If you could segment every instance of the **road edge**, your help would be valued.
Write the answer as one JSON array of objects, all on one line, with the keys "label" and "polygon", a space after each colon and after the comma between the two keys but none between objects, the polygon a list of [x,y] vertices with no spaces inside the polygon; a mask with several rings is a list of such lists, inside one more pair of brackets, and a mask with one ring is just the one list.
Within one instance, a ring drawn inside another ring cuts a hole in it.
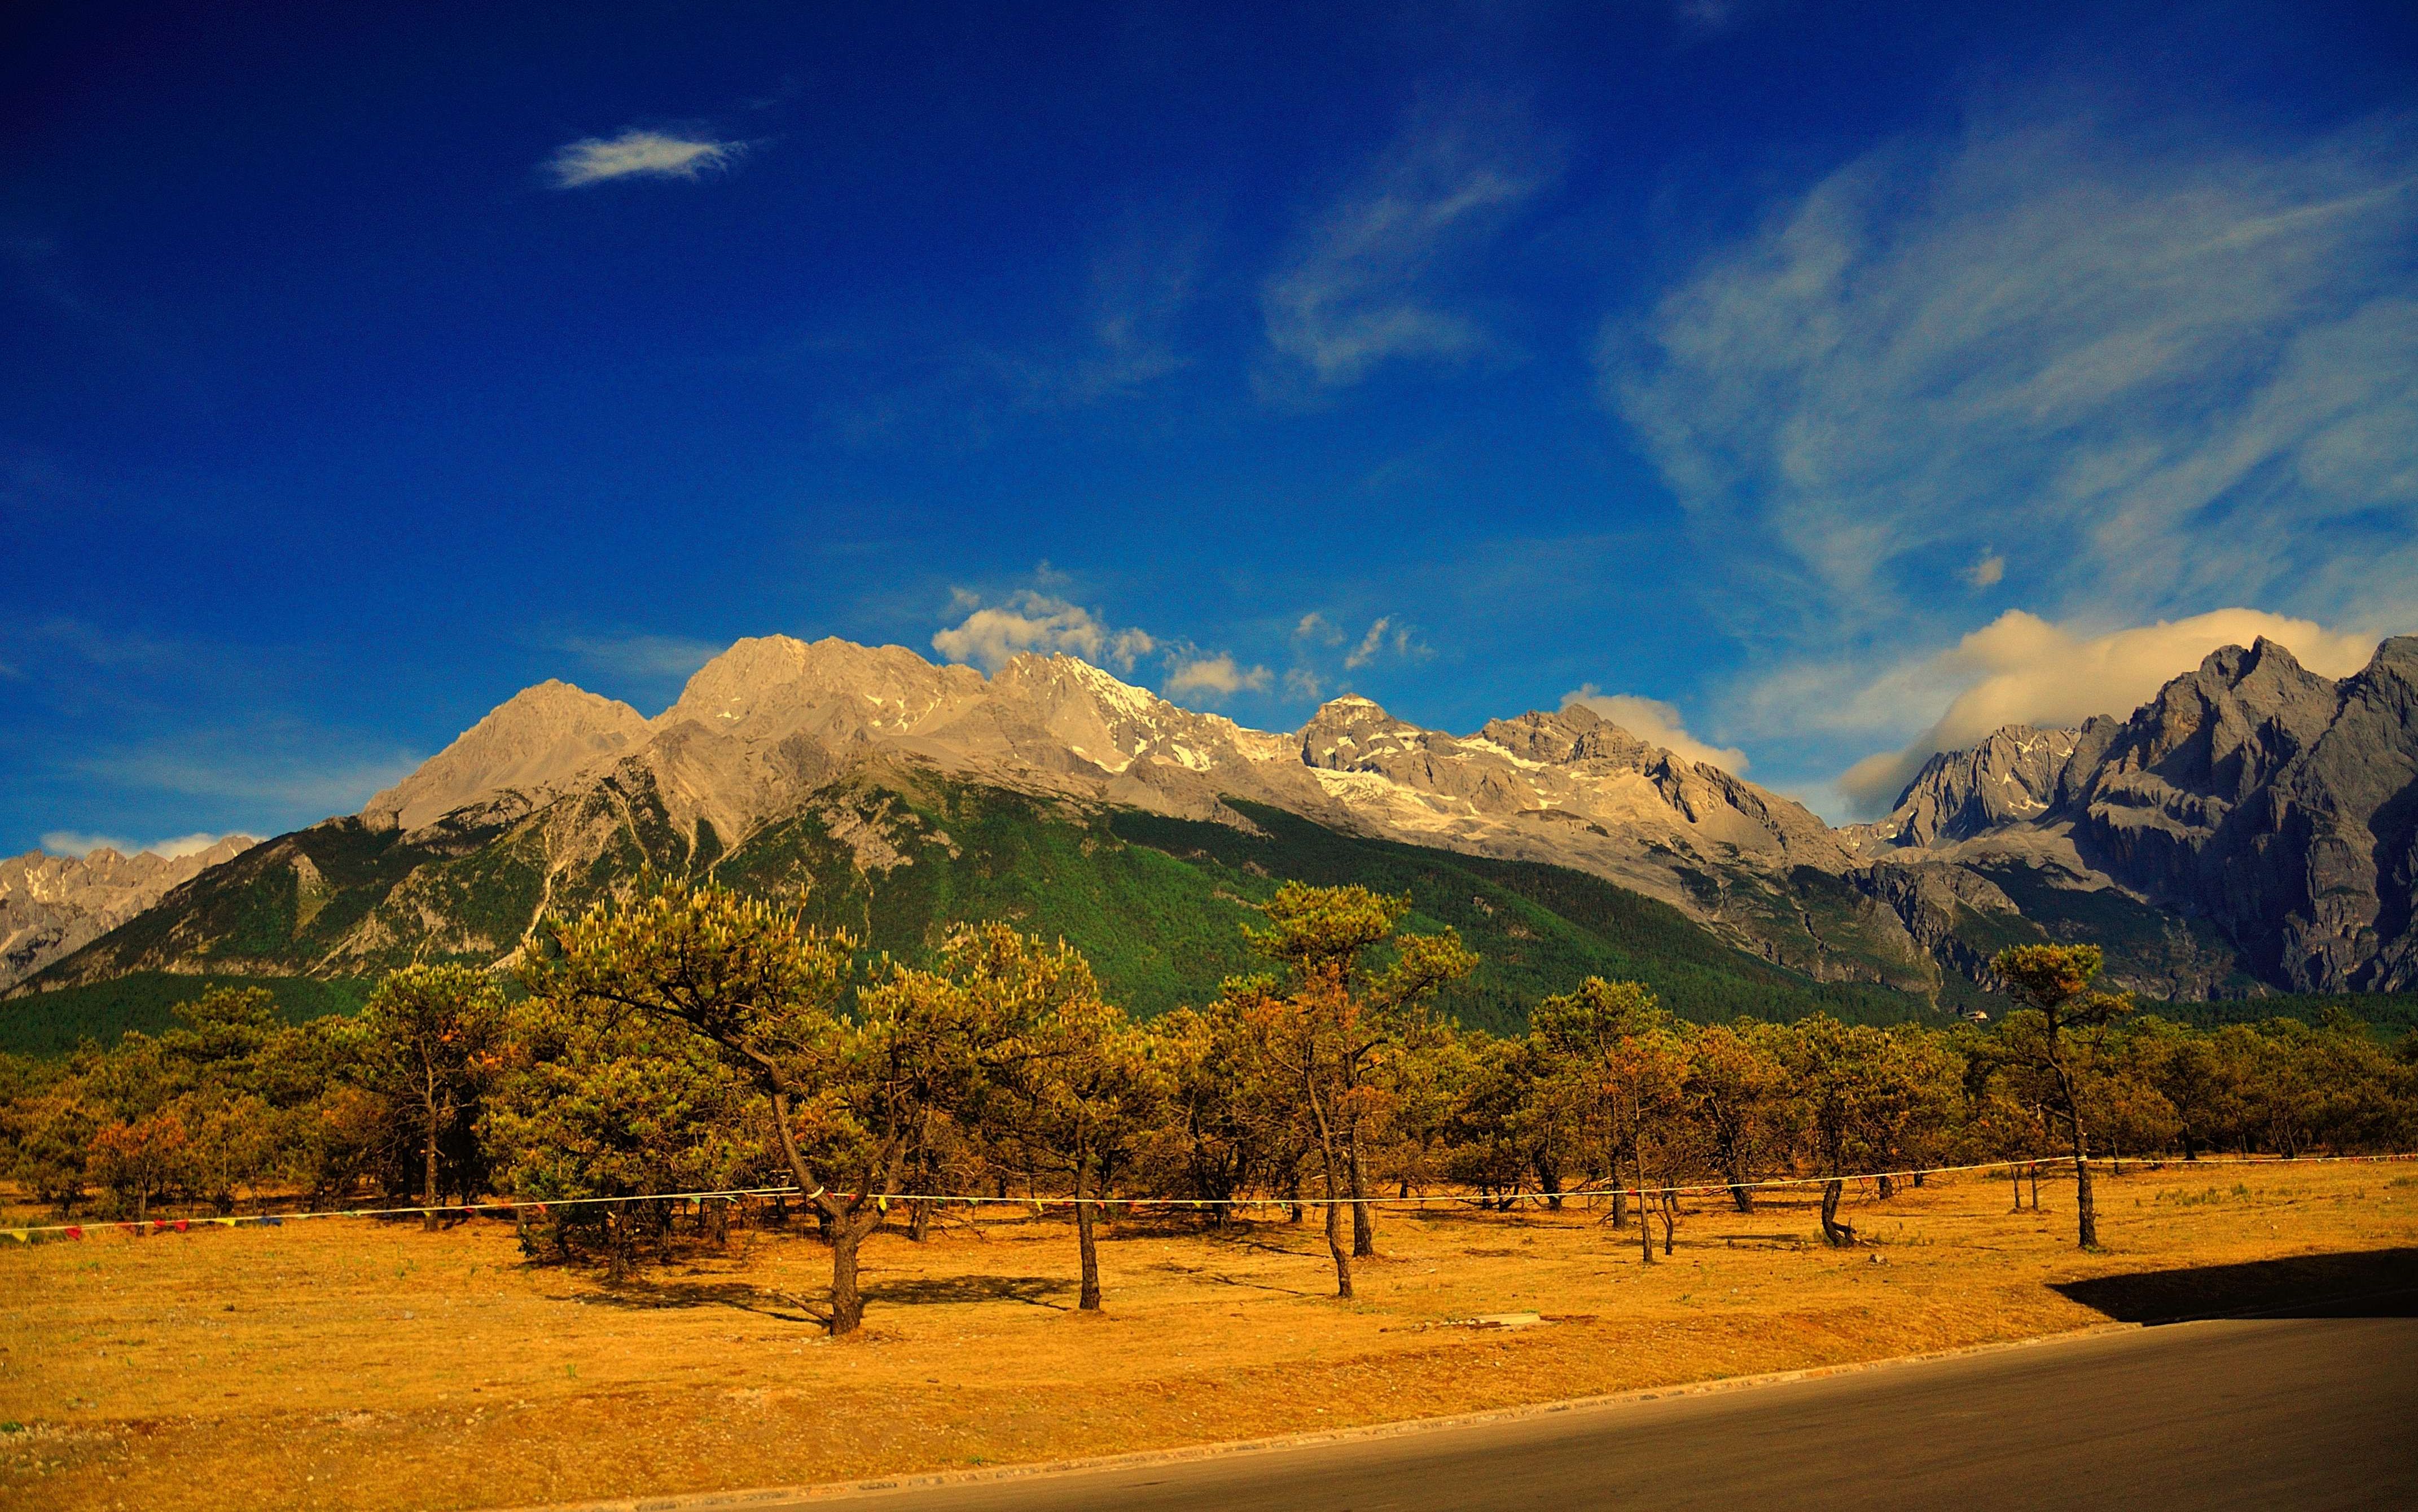
[{"label": "road edge", "polygon": [[702,1512],[802,1500],[841,1500],[912,1490],[1171,1464],[1330,1444],[1383,1440],[1676,1397],[1708,1396],[2140,1332],[2153,1325],[2138,1322],[2108,1322],[2063,1332],[1884,1358],[1694,1382],[1437,1417],[1416,1418],[1271,1437],[975,1469],[925,1472],[862,1479],[690,1493],[670,1493],[488,1509],[492,1512]]}]

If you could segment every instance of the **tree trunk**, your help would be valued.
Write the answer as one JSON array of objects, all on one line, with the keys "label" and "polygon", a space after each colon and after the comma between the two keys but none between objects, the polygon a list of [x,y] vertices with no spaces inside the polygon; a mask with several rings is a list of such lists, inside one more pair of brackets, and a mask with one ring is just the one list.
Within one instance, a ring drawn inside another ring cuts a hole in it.
[{"label": "tree trunk", "polygon": [[1837,1214],[1843,1192],[1844,1183],[1834,1176],[1825,1183],[1822,1194],[1820,1218],[1824,1237],[1827,1243],[1834,1246],[1844,1246],[1855,1243],[1855,1229],[1837,1221]]},{"label": "tree trunk", "polygon": [[2022,1168],[2017,1165],[2010,1167],[2010,1173],[2013,1202],[2011,1212],[2019,1213],[2023,1211]]},{"label": "tree trunk", "polygon": [[1357,1130],[1347,1136],[1347,1168],[1352,1200],[1353,1253],[1355,1258],[1374,1258],[1376,1254],[1371,1206],[1367,1199],[1365,1177]]},{"label": "tree trunk", "polygon": [[[851,1204],[842,1203],[812,1179],[796,1146],[789,1123],[788,1095],[781,1091],[771,1095],[782,1151],[794,1184],[815,1210],[832,1246],[834,1276],[831,1291],[830,1336],[838,1337],[853,1332],[861,1325],[865,1302],[858,1285],[858,1252],[864,1239],[880,1226],[884,1217],[878,1197],[895,1189],[905,1155],[904,1140],[893,1144],[887,1161],[865,1169],[865,1185]],[[881,1182],[880,1194],[874,1189],[875,1182]]]},{"label": "tree trunk", "polygon": [[1101,1311],[1101,1296],[1092,1205],[1089,1199],[1087,1163],[1078,1164],[1075,1210],[1079,1256],[1080,1282],[1079,1311]]},{"label": "tree trunk", "polygon": [[423,1215],[423,1231],[436,1232],[440,1224],[436,1210],[438,1199],[438,1159],[436,1113],[433,1106],[429,1107],[424,1144],[424,1180],[423,1201],[427,1209]]},{"label": "tree trunk", "polygon": [[859,1249],[864,1239],[880,1224],[881,1217],[879,1208],[869,1202],[854,1214],[836,1215],[834,1228],[830,1335],[835,1338],[855,1332],[862,1322],[865,1303],[858,1282]]},{"label": "tree trunk", "polygon": [[1337,1273],[1339,1299],[1349,1300],[1354,1296],[1351,1261],[1352,1256],[1342,1238],[1344,1205],[1340,1199],[1346,1186],[1332,1151],[1323,1151],[1327,1199],[1324,1215],[1324,1234]]},{"label": "tree trunk", "polygon": [[1643,1263],[1650,1266],[1655,1263],[1649,1199],[1646,1189],[1646,1174],[1642,1153],[1642,1144],[1634,1144],[1631,1153],[1631,1162],[1638,1179],[1638,1216]]},{"label": "tree trunk", "polygon": [[1335,1265],[1338,1280],[1338,1298],[1350,1301],[1354,1295],[1350,1253],[1342,1239],[1343,1219],[1341,1202],[1329,1200],[1325,1216],[1325,1235]]},{"label": "tree trunk", "polygon": [[906,1236],[911,1241],[921,1243],[927,1238],[933,1203],[919,1199],[910,1203],[910,1219]]},{"label": "tree trunk", "polygon": [[1886,1200],[1892,1199],[1897,1194],[1893,1176],[1883,1174],[1877,1178],[1879,1199]]},{"label": "tree trunk", "polygon": [[1663,1254],[1668,1257],[1674,1254],[1676,1220],[1677,1211],[1676,1193],[1666,1188],[1662,1196],[1661,1214],[1664,1229]]},{"label": "tree trunk", "polygon": [[2077,1189],[2078,1225],[2078,1244],[2083,1249],[2098,1248],[2093,1187],[2087,1156],[2087,1143],[2077,1120],[2075,1126],[2074,1160]]}]

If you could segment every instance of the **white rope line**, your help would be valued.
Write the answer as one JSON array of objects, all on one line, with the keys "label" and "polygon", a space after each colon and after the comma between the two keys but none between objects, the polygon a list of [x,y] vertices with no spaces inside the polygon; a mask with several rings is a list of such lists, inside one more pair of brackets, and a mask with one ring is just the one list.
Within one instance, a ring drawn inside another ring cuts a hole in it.
[{"label": "white rope line", "polygon": [[[946,1205],[1030,1207],[1037,1213],[1048,1207],[1164,1207],[1177,1209],[1418,1205],[1442,1202],[1465,1204],[1558,1198],[1566,1200],[1618,1195],[1639,1198],[1708,1194],[2046,1167],[2060,1169],[2071,1167],[2071,1154],[1948,1166],[1670,1185],[1586,1185],[1556,1193],[1526,1190],[1489,1195],[1462,1192],[1362,1197],[1258,1197],[1216,1199],[1052,1195],[1014,1197],[905,1192],[875,1195],[876,1204],[884,1213],[895,1203],[928,1202]],[[553,1208],[716,1199],[819,1197],[826,1189],[803,1192],[793,1184],[775,1187],[706,1189],[605,1197],[514,1199],[451,1205],[425,1205],[173,1218],[111,1219],[0,1229],[0,1233],[22,1241],[35,1234],[186,1227],[276,1226],[312,1220],[534,1212],[543,1214]],[[2211,1155],[2194,1158],[2096,1155],[2088,1158],[2094,1167],[2131,1158],[2135,1164],[2185,1167],[2385,1163],[2418,1159],[2418,1153],[2399,1153],[2375,1155]]]}]

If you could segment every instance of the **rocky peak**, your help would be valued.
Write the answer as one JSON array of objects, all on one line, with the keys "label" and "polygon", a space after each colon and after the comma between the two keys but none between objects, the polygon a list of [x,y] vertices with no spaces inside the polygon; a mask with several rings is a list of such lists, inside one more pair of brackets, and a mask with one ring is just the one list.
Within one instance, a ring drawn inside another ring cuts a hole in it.
[{"label": "rocky peak", "polygon": [[1234,756],[1236,741],[1245,733],[1232,720],[1182,708],[1071,655],[1024,654],[1011,659],[989,681],[994,716],[1022,759],[1043,767],[1054,766],[1061,751],[1112,775],[1158,759],[1198,773]]},{"label": "rocky peak", "polygon": [[1972,749],[1934,754],[1912,779],[1888,818],[1871,828],[1875,835],[1898,844],[1922,847],[1967,839],[1998,826],[2038,818],[2055,804],[2061,778],[2083,733],[2077,729],[2012,725],[1999,728]]},{"label": "rocky peak", "polygon": [[687,722],[754,740],[777,740],[799,732],[845,738],[862,730],[911,731],[981,695],[985,680],[969,667],[934,665],[902,646],[869,648],[831,636],[809,644],[786,635],[742,638],[693,675],[677,702],[652,723],[658,730]]},{"label": "rocky peak", "polygon": [[1450,743],[1449,739],[1400,722],[1370,699],[1355,695],[1347,695],[1325,702],[1298,733],[1302,761],[1307,766],[1333,771],[1377,770],[1386,759],[1439,741]]},{"label": "rocky peak", "polygon": [[1654,748],[1583,704],[1573,703],[1554,712],[1530,710],[1515,719],[1489,721],[1477,736],[1521,759],[1551,764],[1562,764],[1591,760],[1610,760],[1642,770]]},{"label": "rocky peak", "polygon": [[2238,802],[2317,739],[2334,721],[2337,703],[2335,683],[2303,668],[2285,647],[2262,637],[2250,648],[2226,647],[2211,653],[2196,670],[2172,680],[2133,718],[2131,736],[2109,753],[2117,771],[2153,773],[2170,787]]},{"label": "rocky peak", "polygon": [[521,691],[496,709],[403,781],[373,797],[361,811],[364,820],[379,826],[413,830],[458,808],[509,788],[533,790],[558,784],[643,743],[650,732],[647,720],[630,706],[553,680]]}]

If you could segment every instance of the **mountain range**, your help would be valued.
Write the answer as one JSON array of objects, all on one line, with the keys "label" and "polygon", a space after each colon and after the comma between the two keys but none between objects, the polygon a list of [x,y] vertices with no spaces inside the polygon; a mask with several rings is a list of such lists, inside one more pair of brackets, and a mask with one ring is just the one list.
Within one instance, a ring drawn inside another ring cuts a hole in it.
[{"label": "mountain range", "polygon": [[805,889],[812,907],[883,949],[911,954],[946,920],[992,911],[1062,933],[1095,955],[1104,978],[1145,1009],[1202,997],[1242,961],[1235,925],[1280,875],[1399,878],[1423,916],[1484,937],[1496,1008],[1577,970],[1630,967],[1710,1009],[1756,993],[1944,1009],[1993,988],[1988,957],[2011,941],[2090,939],[2107,947],[2113,978],[2156,998],[2200,999],[2418,986],[2418,636],[2383,641],[2366,668],[2337,682],[2308,672],[2273,642],[2219,650],[2131,714],[2061,730],[2012,726],[1927,762],[1883,820],[1834,829],[1798,802],[1640,739],[1581,704],[1492,721],[1466,736],[1421,728],[1356,695],[1328,701],[1296,732],[1269,733],[1177,706],[1071,656],[1018,656],[990,677],[896,648],[772,636],[740,641],[695,674],[675,704],[655,717],[557,680],[525,689],[361,810],[223,857],[32,972],[20,993],[157,971],[358,979],[412,959],[510,960],[539,919],[622,888],[642,872],[709,873],[756,890]]},{"label": "mountain range", "polygon": [[0,861],[0,989],[4,989],[71,954],[160,901],[173,888],[257,843],[246,836],[230,834],[203,848],[168,858],[149,849],[128,855],[104,845],[79,856],[57,856],[38,850]]}]

